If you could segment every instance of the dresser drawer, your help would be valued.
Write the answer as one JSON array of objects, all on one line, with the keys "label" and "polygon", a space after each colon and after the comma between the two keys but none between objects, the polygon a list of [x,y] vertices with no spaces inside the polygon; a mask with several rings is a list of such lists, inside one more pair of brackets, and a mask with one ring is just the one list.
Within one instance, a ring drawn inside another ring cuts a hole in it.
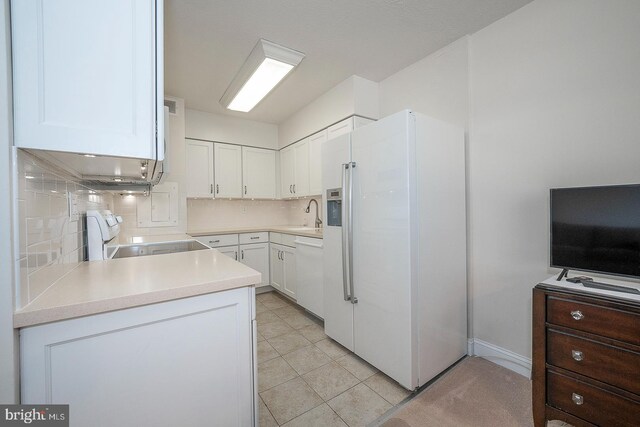
[{"label": "dresser drawer", "polygon": [[616,347],[553,330],[547,330],[547,362],[552,365],[563,368],[635,393],[640,395],[640,354]]},{"label": "dresser drawer", "polygon": [[547,303],[547,310],[546,319],[548,323],[563,326],[582,331],[591,333],[634,344],[640,346],[640,315],[626,311],[565,299],[549,297]]},{"label": "dresser drawer", "polygon": [[570,377],[551,371],[547,371],[547,404],[566,412],[600,426],[637,426],[640,419],[640,404],[624,397],[607,391]]},{"label": "dresser drawer", "polygon": [[262,243],[269,242],[269,232],[256,232],[254,233],[244,233],[239,235],[239,243],[241,244]]}]

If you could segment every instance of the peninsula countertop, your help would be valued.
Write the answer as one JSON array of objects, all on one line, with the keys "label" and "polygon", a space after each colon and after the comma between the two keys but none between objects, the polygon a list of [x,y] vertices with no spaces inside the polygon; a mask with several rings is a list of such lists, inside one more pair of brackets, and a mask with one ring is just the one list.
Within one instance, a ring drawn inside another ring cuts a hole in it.
[{"label": "peninsula countertop", "polygon": [[[261,278],[260,273],[222,254],[214,248],[196,251],[116,259],[86,262],[82,262],[48,288],[45,292],[28,305],[14,313],[14,327],[18,328],[155,303],[260,284]],[[167,240],[156,237],[150,240]],[[184,240],[177,238],[171,240]]]},{"label": "peninsula countertop", "polygon": [[302,236],[316,238],[323,238],[323,228],[318,228],[299,226],[257,226],[255,227],[214,228],[216,227],[208,228],[192,229],[187,232],[187,234],[194,237],[198,237],[208,235],[233,234],[261,232],[274,232]]}]

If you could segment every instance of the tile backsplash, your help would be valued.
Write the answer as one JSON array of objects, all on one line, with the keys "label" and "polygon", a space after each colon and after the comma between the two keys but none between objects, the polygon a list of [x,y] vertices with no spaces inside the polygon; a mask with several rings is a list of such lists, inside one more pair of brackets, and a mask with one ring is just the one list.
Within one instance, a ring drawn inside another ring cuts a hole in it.
[{"label": "tile backsplash", "polygon": [[[275,225],[307,225],[313,227],[315,219],[315,204],[311,208],[310,213],[306,214],[304,210],[309,202],[310,198],[303,198],[291,200],[260,200],[188,199],[188,230],[194,231],[212,229],[242,227],[257,227]],[[317,200],[320,208],[320,218],[322,218],[322,201],[318,196]]]},{"label": "tile backsplash", "polygon": [[[17,149],[17,191],[15,195],[18,249],[16,272],[20,272],[18,291],[18,309],[31,302],[57,280],[85,259],[86,247],[86,211],[90,209],[109,209],[113,204],[111,195],[94,191],[80,184],[78,179],[27,152]],[[69,197],[74,197],[78,215],[71,218],[69,210]]]}]

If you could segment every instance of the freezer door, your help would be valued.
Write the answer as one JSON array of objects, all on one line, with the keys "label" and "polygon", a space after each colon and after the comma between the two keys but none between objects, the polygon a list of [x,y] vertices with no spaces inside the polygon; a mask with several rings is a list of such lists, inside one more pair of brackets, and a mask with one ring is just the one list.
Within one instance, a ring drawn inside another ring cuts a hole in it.
[{"label": "freezer door", "polygon": [[415,197],[411,194],[415,189],[415,176],[410,181],[411,174],[415,174],[415,117],[407,111],[384,119],[352,132],[353,188],[353,257],[354,297],[357,301],[354,305],[354,325],[355,353],[409,389],[414,388],[417,380],[417,359],[411,355],[417,346],[412,340],[417,340],[412,311],[412,252],[411,223],[414,219],[415,207]]},{"label": "freezer door", "polygon": [[[323,243],[324,247],[323,254],[324,310],[325,333],[330,337],[353,352],[353,307],[350,300],[345,300],[345,287],[343,265],[343,232],[347,232],[340,226],[333,226],[327,223],[323,232]],[[329,211],[327,204],[328,202],[326,195],[328,189],[342,189],[344,171],[343,164],[350,162],[350,135],[346,134],[325,142],[322,147],[322,172],[325,212]],[[344,203],[341,209],[344,213]]]}]

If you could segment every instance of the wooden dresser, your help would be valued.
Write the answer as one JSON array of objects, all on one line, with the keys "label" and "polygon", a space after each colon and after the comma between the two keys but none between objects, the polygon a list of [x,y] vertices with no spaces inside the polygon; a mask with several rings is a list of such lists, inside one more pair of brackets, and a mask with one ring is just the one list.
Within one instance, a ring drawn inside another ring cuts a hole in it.
[{"label": "wooden dresser", "polygon": [[533,343],[532,397],[534,423],[536,427],[544,427],[547,420],[561,420],[576,426],[640,426],[640,302],[629,299],[606,296],[539,283],[533,290]]}]

